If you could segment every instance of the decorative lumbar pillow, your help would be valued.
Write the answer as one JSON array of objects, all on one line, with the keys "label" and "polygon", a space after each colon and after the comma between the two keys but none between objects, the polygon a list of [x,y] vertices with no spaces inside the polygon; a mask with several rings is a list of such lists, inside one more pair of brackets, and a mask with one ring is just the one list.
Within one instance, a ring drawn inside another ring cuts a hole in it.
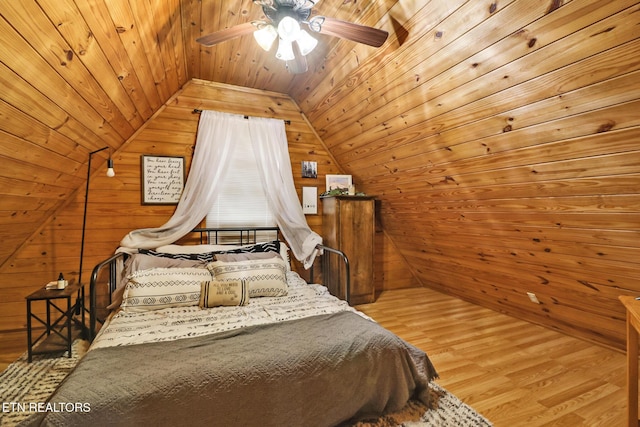
[{"label": "decorative lumbar pillow", "polygon": [[247,281],[243,279],[241,280],[227,280],[223,281],[217,280],[206,281],[201,283],[201,291],[199,304],[200,308],[209,308],[221,306],[241,306],[249,303],[249,295]]},{"label": "decorative lumbar pillow", "polygon": [[248,284],[250,298],[264,296],[277,297],[287,295],[288,291],[286,280],[286,263],[279,255],[270,259],[260,260],[262,259],[232,262],[215,261],[206,265],[211,272],[216,280],[240,280],[245,279]]},{"label": "decorative lumbar pillow", "polygon": [[122,309],[127,312],[139,312],[173,307],[194,306],[199,304],[201,288],[201,282],[211,280],[211,273],[205,268],[155,268],[151,269],[138,271],[130,276],[123,295]]}]

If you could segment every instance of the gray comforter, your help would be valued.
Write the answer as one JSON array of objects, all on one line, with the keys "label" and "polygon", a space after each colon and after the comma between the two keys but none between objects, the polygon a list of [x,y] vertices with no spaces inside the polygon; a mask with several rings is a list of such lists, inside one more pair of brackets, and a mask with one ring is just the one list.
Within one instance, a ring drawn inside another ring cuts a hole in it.
[{"label": "gray comforter", "polygon": [[83,358],[50,399],[51,404],[74,403],[77,410],[67,412],[61,404],[61,411],[42,414],[33,424],[67,426],[136,425],[179,426],[331,426],[400,409],[413,397],[428,403],[428,382],[438,376],[426,354],[380,326],[351,312],[341,312],[270,325],[256,326],[207,336],[181,339],[176,341],[107,348],[92,350]]}]

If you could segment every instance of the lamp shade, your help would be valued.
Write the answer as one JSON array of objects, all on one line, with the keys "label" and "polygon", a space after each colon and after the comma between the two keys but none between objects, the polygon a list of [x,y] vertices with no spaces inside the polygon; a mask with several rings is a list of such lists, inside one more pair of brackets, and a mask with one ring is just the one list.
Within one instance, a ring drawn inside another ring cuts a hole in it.
[{"label": "lamp shade", "polygon": [[280,38],[290,43],[296,40],[299,36],[301,30],[298,22],[292,17],[287,16],[282,18],[278,25],[278,33]]},{"label": "lamp shade", "polygon": [[318,41],[305,30],[300,30],[300,32],[297,41],[301,53],[304,57],[313,50],[317,46]]},{"label": "lamp shade", "polygon": [[283,40],[285,39],[280,38],[279,43],[278,49],[276,54],[276,58],[285,61],[289,61],[295,58],[291,41]]},{"label": "lamp shade", "polygon": [[261,48],[266,51],[270,50],[274,42],[278,36],[278,34],[274,26],[270,25],[266,25],[253,33],[255,39]]}]

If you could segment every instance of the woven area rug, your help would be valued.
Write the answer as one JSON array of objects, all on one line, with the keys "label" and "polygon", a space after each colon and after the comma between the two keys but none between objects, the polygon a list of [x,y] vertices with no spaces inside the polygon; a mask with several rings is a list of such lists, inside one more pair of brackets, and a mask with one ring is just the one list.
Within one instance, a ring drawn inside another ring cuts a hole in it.
[{"label": "woven area rug", "polygon": [[[52,355],[35,355],[31,364],[27,362],[27,353],[23,355],[0,375],[0,426],[15,426],[29,418],[29,404],[43,404],[55,389],[58,383],[62,381],[88,349],[88,341],[76,340],[72,346],[72,355],[70,359],[66,352]],[[490,427],[492,424],[482,416],[455,396],[436,384],[432,384],[431,394],[435,409],[429,410],[421,402],[411,401],[401,411],[370,420],[362,421],[356,424],[355,427],[394,427],[398,426],[409,427]]]},{"label": "woven area rug", "polygon": [[28,404],[44,403],[56,387],[74,367],[78,361],[86,352],[89,345],[87,341],[79,339],[72,343],[72,355],[68,358],[68,351],[43,355],[34,355],[31,363],[27,363],[27,353],[25,353],[0,374],[0,422],[0,426],[13,426],[29,417]]},{"label": "woven area rug", "polygon": [[411,401],[400,411],[382,416],[378,418],[357,423],[354,427],[437,427],[491,427],[492,423],[458,398],[436,383],[431,383],[431,397],[434,404],[434,409],[429,410],[424,404],[418,401]]}]

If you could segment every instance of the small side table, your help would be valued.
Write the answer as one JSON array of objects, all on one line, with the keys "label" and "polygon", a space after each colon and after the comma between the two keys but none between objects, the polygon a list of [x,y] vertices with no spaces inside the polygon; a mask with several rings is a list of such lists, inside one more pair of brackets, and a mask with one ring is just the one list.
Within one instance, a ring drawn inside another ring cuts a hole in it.
[{"label": "small side table", "polygon": [[[42,288],[32,293],[26,297],[27,305],[28,362],[31,363],[33,354],[42,354],[58,352],[66,349],[71,358],[71,347],[73,339],[72,328],[74,314],[77,309],[83,310],[82,301],[78,296],[81,289],[80,284],[70,284],[63,290]],[[36,301],[46,301],[46,319],[42,319],[32,312],[32,304]],[[32,319],[45,326],[45,331],[33,340]],[[66,307],[59,307],[66,299]],[[34,350],[37,345],[38,351]],[[75,302],[71,301],[76,298]]]}]

